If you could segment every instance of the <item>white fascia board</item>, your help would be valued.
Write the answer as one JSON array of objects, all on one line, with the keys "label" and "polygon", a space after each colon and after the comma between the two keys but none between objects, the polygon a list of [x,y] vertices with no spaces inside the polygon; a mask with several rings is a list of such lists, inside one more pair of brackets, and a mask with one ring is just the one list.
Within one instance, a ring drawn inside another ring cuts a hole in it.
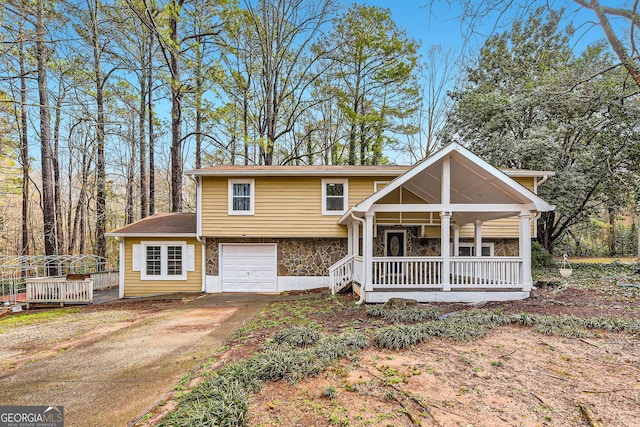
[{"label": "white fascia board", "polygon": [[398,168],[391,168],[388,170],[381,169],[367,170],[348,170],[343,169],[337,170],[272,170],[249,170],[245,171],[241,170],[195,170],[187,171],[184,175],[193,176],[221,176],[226,177],[271,176],[337,176],[341,177],[358,176],[385,176],[396,177],[406,172],[409,166]]},{"label": "white fascia board", "polygon": [[353,211],[360,213],[368,212],[377,201],[394,191],[408,181],[416,176],[429,167],[440,161],[451,154],[456,152],[490,173],[504,184],[515,190],[518,194],[531,201],[533,205],[533,210],[540,212],[553,210],[554,208],[534,193],[516,182],[504,172],[491,165],[467,149],[456,143],[451,143],[416,165],[415,167],[395,179],[381,190],[375,193],[353,207]]},{"label": "white fascia board", "polygon": [[107,237],[197,237],[196,233],[105,233],[104,235]]},{"label": "white fascia board", "polygon": [[519,170],[505,169],[497,168],[502,172],[511,177],[542,177],[546,176],[551,177],[557,174],[553,171],[549,171],[527,170]]},{"label": "white fascia board", "polygon": [[447,156],[458,147],[462,148],[456,143],[450,143],[450,144],[418,163],[414,167],[392,181],[379,191],[375,193],[356,205],[352,208],[354,212],[367,212],[375,202],[394,191],[406,182],[414,177],[430,166]]}]

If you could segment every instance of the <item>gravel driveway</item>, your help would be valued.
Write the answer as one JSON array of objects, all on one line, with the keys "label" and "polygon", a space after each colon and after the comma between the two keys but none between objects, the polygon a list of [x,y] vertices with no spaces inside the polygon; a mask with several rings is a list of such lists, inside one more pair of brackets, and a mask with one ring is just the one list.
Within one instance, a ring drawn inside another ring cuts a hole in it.
[{"label": "gravel driveway", "polygon": [[241,296],[234,298],[224,295],[208,295],[171,308],[141,315],[134,310],[103,310],[94,312],[82,310],[59,322],[53,321],[38,325],[27,325],[0,332],[0,405],[64,405],[66,426],[125,426],[162,398],[183,375],[196,368],[222,344],[238,328],[262,308],[269,298],[258,296]]}]

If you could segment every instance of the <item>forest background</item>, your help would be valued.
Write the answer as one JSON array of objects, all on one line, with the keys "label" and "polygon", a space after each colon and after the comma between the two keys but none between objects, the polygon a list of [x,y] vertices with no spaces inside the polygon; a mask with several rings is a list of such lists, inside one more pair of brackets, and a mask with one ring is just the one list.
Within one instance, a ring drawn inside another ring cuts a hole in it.
[{"label": "forest background", "polygon": [[0,256],[39,254],[94,254],[117,260],[117,246],[105,239],[104,232],[159,212],[195,211],[194,183],[184,176],[184,170],[220,164],[355,164],[414,163],[450,141],[458,141],[496,166],[554,171],[556,175],[539,188],[540,195],[558,208],[540,216],[537,239],[549,252],[576,255],[637,255],[640,170],[640,118],[637,34],[640,21],[636,2],[602,6],[598,0],[534,1],[426,1],[424,7],[433,21],[447,13],[451,34],[463,41],[459,50],[415,40],[394,20],[390,10],[369,4],[347,4],[332,0],[277,0],[265,1],[199,0],[7,0],[0,8]]}]

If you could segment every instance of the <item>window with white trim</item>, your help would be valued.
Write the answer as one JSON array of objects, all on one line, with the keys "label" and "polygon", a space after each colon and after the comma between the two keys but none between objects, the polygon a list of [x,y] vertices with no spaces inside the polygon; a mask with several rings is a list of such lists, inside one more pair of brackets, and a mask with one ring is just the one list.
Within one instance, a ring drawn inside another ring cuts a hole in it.
[{"label": "window with white trim", "polygon": [[[475,256],[475,244],[466,242],[464,243],[459,243],[458,256]],[[482,251],[481,256],[493,256],[494,252],[494,243],[482,243]]]},{"label": "window with white trim", "polygon": [[132,271],[140,271],[140,280],[187,280],[187,271],[195,271],[195,246],[181,242],[152,242],[150,241],[132,245]]},{"label": "window with white trim", "polygon": [[255,180],[252,179],[246,180],[229,179],[228,196],[228,215],[253,215],[254,213]]},{"label": "window with white trim", "polygon": [[348,179],[322,179],[322,215],[342,215],[348,208]]}]

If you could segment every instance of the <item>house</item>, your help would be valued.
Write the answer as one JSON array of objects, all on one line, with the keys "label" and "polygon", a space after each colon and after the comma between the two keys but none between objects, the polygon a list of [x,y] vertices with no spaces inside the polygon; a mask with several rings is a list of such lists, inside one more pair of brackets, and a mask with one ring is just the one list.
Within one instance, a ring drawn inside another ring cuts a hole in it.
[{"label": "house", "polygon": [[107,234],[120,239],[120,295],[124,297],[183,291],[203,292],[272,292],[329,287],[334,293],[351,284],[363,302],[382,302],[400,296],[425,301],[474,301],[519,299],[528,297],[532,286],[530,258],[532,236],[538,214],[554,208],[535,194],[538,186],[554,173],[546,171],[498,170],[455,142],[413,166],[219,166],[189,171],[197,184],[197,210],[195,214],[160,214],[141,220]]}]

